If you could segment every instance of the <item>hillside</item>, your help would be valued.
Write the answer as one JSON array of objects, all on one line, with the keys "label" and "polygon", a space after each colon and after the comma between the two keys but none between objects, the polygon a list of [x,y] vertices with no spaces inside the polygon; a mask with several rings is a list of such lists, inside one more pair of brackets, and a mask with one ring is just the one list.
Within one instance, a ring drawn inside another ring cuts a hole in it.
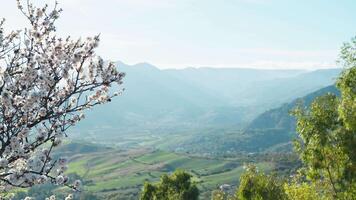
[{"label": "hillside", "polygon": [[[261,114],[248,125],[245,131],[248,134],[257,134],[254,141],[260,141],[258,145],[266,146],[266,150],[272,151],[291,150],[291,139],[295,137],[295,127],[296,121],[294,117],[290,115],[290,111],[296,107],[298,103],[302,103],[306,106],[309,106],[316,97],[323,95],[327,93],[332,93],[338,95],[340,94],[335,86],[328,86],[305,96],[297,99],[289,103],[283,105],[277,108],[269,110]],[[263,135],[258,134],[262,132],[269,132],[269,134]],[[270,141],[276,140],[279,141],[274,144]],[[265,145],[267,144],[273,144],[271,145]]]},{"label": "hillside", "polygon": [[161,70],[147,63],[138,64],[131,66],[118,61],[118,69],[126,73],[123,87],[126,88],[122,96],[105,105],[101,106],[87,114],[86,120],[73,129],[74,137],[82,139],[112,142],[117,142],[116,138],[121,141],[121,136],[134,135],[150,135],[159,136],[163,134],[194,133],[210,129],[240,129],[245,126],[259,114],[271,108],[275,107],[323,87],[332,84],[340,69],[335,69],[311,71],[293,70],[267,70],[245,69],[222,69],[200,68],[194,69],[190,68],[179,70]]},{"label": "hillside", "polygon": [[323,88],[307,95],[301,98],[299,98],[289,103],[287,103],[277,108],[269,110],[261,114],[257,117],[247,126],[247,130],[251,130],[258,129],[262,130],[265,129],[281,129],[287,131],[295,131],[295,120],[289,113],[297,104],[299,102],[303,103],[305,106],[309,106],[316,97],[323,95],[327,93],[331,93],[339,95],[339,91],[337,90],[335,86],[329,86],[324,88]]},{"label": "hillside", "polygon": [[291,141],[295,136],[295,119],[288,113],[296,106],[298,102],[303,102],[307,107],[316,97],[330,92],[339,95],[339,91],[333,86],[328,86],[300,98],[298,98],[277,108],[271,109],[261,114],[257,117],[244,129],[239,130],[219,129],[213,129],[202,131],[201,134],[197,134],[183,141],[177,141],[168,148],[171,150],[181,152],[187,152],[197,154],[204,154],[216,156],[222,155],[227,156],[233,156],[240,152],[248,152],[252,153],[270,151],[274,152],[279,151],[292,151]]}]

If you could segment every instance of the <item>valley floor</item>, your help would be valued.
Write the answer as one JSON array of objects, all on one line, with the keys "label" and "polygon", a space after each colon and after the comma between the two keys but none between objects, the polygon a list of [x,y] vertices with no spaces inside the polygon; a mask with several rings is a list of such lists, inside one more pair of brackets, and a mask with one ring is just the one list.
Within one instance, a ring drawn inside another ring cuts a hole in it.
[{"label": "valley floor", "polygon": [[[151,182],[159,181],[161,175],[172,172],[178,169],[184,170],[193,175],[193,181],[197,184],[200,194],[200,199],[209,199],[212,191],[219,188],[220,185],[227,184],[231,185],[231,192],[233,192],[239,182],[239,178],[244,169],[245,164],[249,163],[253,163],[257,166],[259,170],[267,172],[276,172],[283,175],[289,175],[290,171],[298,167],[298,160],[295,154],[291,153],[242,153],[233,155],[219,156],[200,156],[187,153],[179,153],[166,150],[155,149],[151,146],[122,149],[116,148],[109,148],[102,145],[98,145],[85,142],[69,142],[56,150],[56,156],[61,156],[68,157],[70,162],[66,173],[70,178],[71,181],[79,179],[83,182],[83,190],[79,195],[81,199],[95,200],[99,199],[104,200],[137,200],[146,181]],[[25,196],[30,196],[40,199],[44,196],[49,196],[53,194],[59,195],[63,195],[69,192],[68,188],[55,186],[49,184],[31,188],[30,190],[19,193],[15,199],[20,199]]]},{"label": "valley floor", "polygon": [[[170,173],[177,169],[182,169],[188,171],[194,176],[194,180],[198,185],[203,200],[209,198],[211,191],[218,188],[219,185],[228,184],[235,188],[239,180],[239,177],[243,170],[244,163],[253,160],[246,158],[212,158],[192,156],[185,154],[180,154],[146,148],[141,149],[121,150],[114,150],[95,153],[80,154],[72,157],[69,167],[69,174],[77,174],[83,179],[85,191],[89,191],[106,199],[137,199],[140,192],[145,181],[158,181],[160,177],[163,173]],[[260,170],[269,171],[276,169],[277,165],[271,161],[257,160],[257,165]]]}]

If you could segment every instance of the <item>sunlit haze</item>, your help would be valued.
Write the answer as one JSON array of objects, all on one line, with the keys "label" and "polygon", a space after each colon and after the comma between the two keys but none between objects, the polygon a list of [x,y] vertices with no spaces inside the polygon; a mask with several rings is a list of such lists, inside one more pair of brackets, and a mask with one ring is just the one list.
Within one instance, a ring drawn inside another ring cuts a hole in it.
[{"label": "sunlit haze", "polygon": [[[304,0],[298,1],[282,0],[164,0],[60,0],[60,5],[64,10],[58,24],[58,30],[60,35],[85,36],[101,33],[101,44],[97,52],[106,59],[122,61],[129,64],[148,62],[162,69],[169,68],[202,67],[234,67],[271,69],[306,69],[335,68],[339,49],[342,43],[351,38],[356,31],[355,23],[356,15],[356,1],[350,0],[331,1],[319,0]],[[19,29],[26,25],[24,19],[16,8],[16,0],[8,0],[1,3],[0,16],[7,19],[6,28]],[[46,1],[36,1],[40,4],[47,3],[53,5],[54,0]]]}]

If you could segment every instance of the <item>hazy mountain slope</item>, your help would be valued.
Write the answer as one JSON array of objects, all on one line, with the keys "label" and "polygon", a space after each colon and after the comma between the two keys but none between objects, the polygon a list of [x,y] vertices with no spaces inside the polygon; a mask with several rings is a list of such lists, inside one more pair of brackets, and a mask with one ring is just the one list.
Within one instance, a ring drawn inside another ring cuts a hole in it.
[{"label": "hazy mountain slope", "polygon": [[74,132],[85,133],[79,135],[80,138],[89,136],[93,138],[99,137],[110,139],[121,134],[153,133],[152,134],[188,132],[213,128],[241,128],[265,110],[278,106],[292,99],[302,96],[312,90],[332,84],[334,79],[340,70],[324,70],[311,72],[294,70],[266,70],[244,69],[212,69],[208,68],[173,70],[161,70],[147,63],[143,63],[131,66],[122,63],[118,63],[119,70],[127,73],[123,86],[125,90],[122,95],[106,105],[100,106],[87,114],[87,118],[77,126]]},{"label": "hazy mountain slope", "polygon": [[318,70],[306,73],[301,74],[294,77],[278,79],[270,81],[264,82],[259,82],[252,88],[248,90],[246,98],[251,99],[256,99],[256,104],[264,104],[268,107],[275,107],[286,102],[289,102],[297,98],[332,84],[335,82],[335,78],[339,75],[341,69],[330,69],[326,70]]},{"label": "hazy mountain slope", "polygon": [[335,86],[328,86],[307,95],[301,98],[296,99],[290,103],[285,104],[277,108],[264,112],[251,122],[245,131],[246,134],[252,135],[251,140],[256,142],[260,146],[266,147],[264,148],[260,148],[269,151],[278,151],[287,150],[287,151],[292,149],[291,140],[296,136],[295,133],[296,121],[294,117],[290,115],[290,111],[296,107],[299,102],[300,102],[307,106],[311,104],[314,99],[327,93],[331,93],[339,95],[339,91],[337,90]]},{"label": "hazy mountain slope", "polygon": [[185,81],[190,82],[203,88],[209,89],[222,96],[233,105],[238,106],[257,106],[274,107],[279,105],[279,104],[287,102],[333,83],[335,78],[340,73],[340,69],[332,69],[311,71],[291,70],[267,70],[245,69],[221,69],[201,68],[197,69],[189,68],[190,69],[178,70],[165,70],[171,75],[179,78]]},{"label": "hazy mountain slope", "polygon": [[263,113],[256,118],[251,122],[247,128],[248,130],[257,129],[283,129],[287,131],[294,131],[295,127],[295,120],[291,115],[290,117],[289,111],[296,107],[298,102],[302,102],[308,107],[314,99],[319,96],[323,95],[327,93],[331,93],[339,95],[339,91],[337,90],[335,86],[329,86],[324,88],[323,88],[314,92],[303,97],[293,101],[290,103],[285,104],[277,108],[269,110]]},{"label": "hazy mountain slope", "polygon": [[308,106],[317,97],[329,93],[339,95],[339,91],[333,86],[328,86],[300,98],[296,99],[277,108],[269,110],[261,114],[249,124],[245,130],[228,130],[224,129],[216,130],[207,130],[202,134],[194,136],[188,140],[179,142],[175,145],[171,146],[171,149],[179,152],[187,152],[199,154],[220,155],[232,154],[239,152],[253,152],[276,151],[287,151],[291,150],[291,141],[294,136],[295,138],[295,119],[289,115],[289,111],[293,109],[297,104],[299,102],[304,102],[304,104]]},{"label": "hazy mountain slope", "polygon": [[271,81],[276,79],[293,77],[306,72],[305,71],[299,70],[268,70],[246,69],[229,69],[225,68],[221,69],[211,68],[188,68],[181,70],[165,70],[165,72],[182,80],[186,82],[189,82],[212,91],[213,92],[220,95],[231,102],[237,103],[239,105],[245,105],[239,100],[245,98],[244,93],[254,87],[255,84],[259,82],[265,83],[267,81]]},{"label": "hazy mountain slope", "polygon": [[99,107],[91,113],[88,114],[88,119],[81,125],[87,127],[104,127],[102,126],[112,127],[126,131],[131,129],[140,130],[154,130],[164,128],[182,126],[205,115],[208,109],[224,106],[227,104],[224,99],[216,95],[209,94],[209,92],[192,84],[182,81],[163,73],[164,72],[148,64],[141,64],[130,66],[120,64],[118,68],[126,73],[124,84],[125,90],[122,96],[113,100],[111,103]]}]

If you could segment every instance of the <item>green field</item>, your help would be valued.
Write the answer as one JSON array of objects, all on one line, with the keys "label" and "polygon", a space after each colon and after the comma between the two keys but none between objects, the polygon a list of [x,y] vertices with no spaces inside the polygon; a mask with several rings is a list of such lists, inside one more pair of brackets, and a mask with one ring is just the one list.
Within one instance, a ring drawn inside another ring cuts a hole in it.
[{"label": "green field", "polygon": [[[182,169],[191,173],[194,177],[194,179],[198,185],[201,192],[201,198],[208,198],[212,190],[225,183],[233,185],[237,184],[240,175],[243,171],[243,164],[241,160],[229,159],[215,159],[200,157],[195,157],[184,154],[180,154],[158,150],[143,148],[141,149],[135,149],[124,151],[114,150],[95,153],[89,153],[77,155],[71,158],[68,173],[75,173],[81,176],[84,181],[84,190],[97,194],[110,199],[108,196],[113,195],[117,198],[123,199],[136,198],[140,191],[145,181],[157,181],[163,173],[169,173],[177,169]],[[257,165],[262,170],[269,171],[275,166],[269,162],[262,162]]]}]

